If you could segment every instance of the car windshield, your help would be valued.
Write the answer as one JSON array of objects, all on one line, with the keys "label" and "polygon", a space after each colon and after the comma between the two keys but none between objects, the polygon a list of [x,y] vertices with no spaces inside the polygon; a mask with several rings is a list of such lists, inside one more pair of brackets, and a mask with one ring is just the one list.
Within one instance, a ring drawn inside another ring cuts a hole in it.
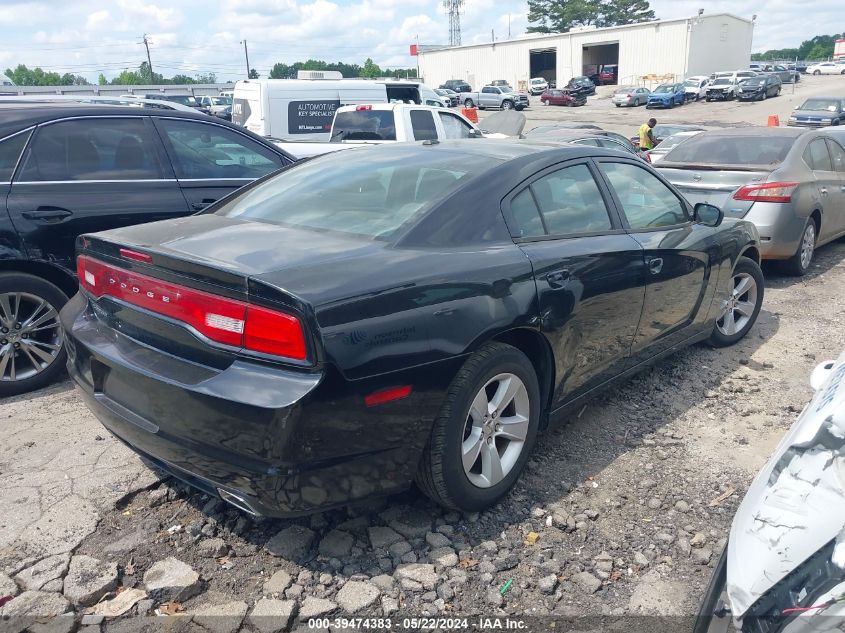
[{"label": "car windshield", "polygon": [[534,128],[523,134],[527,138],[543,136],[551,132],[558,130],[589,129],[599,130],[602,128],[593,124],[574,121],[570,122],[562,122],[551,124],[541,125]]},{"label": "car windshield", "polygon": [[653,92],[659,94],[670,93],[673,91],[672,87],[668,85],[661,85]]},{"label": "car windshield", "polygon": [[712,85],[716,86],[720,86],[729,85],[732,83],[731,79],[727,78],[716,78],[712,83]]},{"label": "car windshield", "polygon": [[212,96],[214,97],[209,97],[211,104],[217,106],[226,106],[232,104],[232,97],[216,96]]},{"label": "car windshield", "polygon": [[795,136],[756,134],[726,136],[701,134],[691,138],[686,142],[679,144],[664,157],[667,162],[726,165],[773,165],[782,163],[795,141]]},{"label": "car windshield", "polygon": [[838,112],[839,101],[832,99],[808,99],[797,109],[802,110],[823,111]]},{"label": "car windshield", "polygon": [[694,131],[694,127],[686,127],[683,125],[657,124],[653,130],[653,135],[657,138],[664,139],[683,131]]},{"label": "car windshield", "polygon": [[696,87],[696,88],[700,86],[700,82],[696,80],[688,80],[683,83],[687,87]]},{"label": "car windshield", "polygon": [[433,151],[420,152],[417,145],[401,146],[356,149],[354,158],[347,152],[338,152],[324,155],[293,167],[235,197],[214,213],[223,216],[253,220],[283,226],[354,235],[371,239],[389,241],[402,227],[420,219],[438,202],[469,181],[477,178],[502,162],[491,157]]},{"label": "car windshield", "polygon": [[356,111],[339,112],[335,115],[330,141],[337,142],[348,140],[396,141],[396,135],[394,113],[390,110],[354,110]]}]

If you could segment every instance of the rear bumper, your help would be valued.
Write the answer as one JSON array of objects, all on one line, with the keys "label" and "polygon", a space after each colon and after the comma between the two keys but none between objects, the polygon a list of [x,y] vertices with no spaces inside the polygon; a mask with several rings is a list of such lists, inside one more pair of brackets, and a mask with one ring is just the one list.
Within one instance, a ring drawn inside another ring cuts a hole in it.
[{"label": "rear bumper", "polygon": [[743,219],[752,222],[757,228],[761,239],[760,244],[761,255],[763,259],[786,259],[794,255],[797,250],[806,222],[806,217],[799,217],[795,212],[791,204],[781,203],[755,202]]},{"label": "rear bumper", "polygon": [[409,487],[443,393],[421,381],[409,398],[372,408],[364,407],[364,395],[411,377],[394,375],[358,384],[347,381],[331,370],[309,373],[238,360],[223,370],[200,367],[150,348],[113,329],[103,327],[80,292],[62,309],[62,323],[67,333],[68,369],[87,406],[110,432],[150,462],[207,493],[240,499],[236,505],[256,514],[268,516],[296,516],[376,496],[393,493]]}]

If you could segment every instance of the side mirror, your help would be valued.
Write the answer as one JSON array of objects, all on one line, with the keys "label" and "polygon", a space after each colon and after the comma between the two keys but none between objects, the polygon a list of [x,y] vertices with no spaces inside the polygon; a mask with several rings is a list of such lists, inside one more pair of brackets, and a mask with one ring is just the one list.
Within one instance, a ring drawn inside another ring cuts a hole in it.
[{"label": "side mirror", "polygon": [[484,134],[482,130],[476,129],[471,129],[469,132],[468,138],[483,138]]},{"label": "side mirror", "polygon": [[696,222],[706,226],[717,227],[723,222],[724,214],[720,208],[708,203],[697,203],[694,207],[694,219]]}]

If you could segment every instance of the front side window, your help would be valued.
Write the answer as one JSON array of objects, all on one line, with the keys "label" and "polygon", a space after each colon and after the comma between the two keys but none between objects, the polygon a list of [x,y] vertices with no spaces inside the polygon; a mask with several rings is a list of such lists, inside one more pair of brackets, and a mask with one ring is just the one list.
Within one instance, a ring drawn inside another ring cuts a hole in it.
[{"label": "front side window", "polygon": [[158,141],[142,118],[88,118],[64,121],[42,126],[38,129],[25,157],[19,180],[25,181],[131,180],[161,179],[163,175],[158,156]]},{"label": "front side window", "polygon": [[685,205],[666,185],[650,172],[636,165],[625,163],[602,162],[601,167],[611,184],[631,229],[638,230],[678,225],[689,221],[688,213]]},{"label": "front side window", "polygon": [[31,133],[27,131],[8,138],[0,142],[0,182],[10,182],[21,154]]},{"label": "front side window", "polygon": [[470,138],[471,127],[455,115],[449,113],[441,112],[439,114],[444,131],[444,137],[447,139],[453,139]]},{"label": "front side window", "polygon": [[178,179],[206,179],[259,178],[287,164],[281,157],[245,136],[221,126],[195,121],[168,119],[160,119],[158,123],[169,141],[173,155],[172,160]]},{"label": "front side window", "polygon": [[414,139],[419,141],[426,140],[435,140],[438,138],[434,119],[431,111],[421,110],[411,110],[410,115],[411,122]]}]

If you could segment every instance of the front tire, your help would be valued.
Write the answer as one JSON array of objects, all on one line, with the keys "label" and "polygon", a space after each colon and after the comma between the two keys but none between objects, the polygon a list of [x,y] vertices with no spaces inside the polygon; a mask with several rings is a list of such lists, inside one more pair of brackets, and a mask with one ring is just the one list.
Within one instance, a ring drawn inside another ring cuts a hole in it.
[{"label": "front tire", "polygon": [[514,103],[511,101],[505,100],[507,101],[502,102],[501,107],[502,110],[510,110],[514,109]]},{"label": "front tire", "polygon": [[721,312],[708,341],[713,347],[726,347],[734,344],[746,336],[756,321],[762,305],[764,293],[764,277],[759,265],[754,261],[746,257],[740,257],[734,269],[732,276],[733,289],[731,296],[721,305]]},{"label": "front tire", "polygon": [[473,100],[471,99],[466,99],[464,102],[464,107],[468,108],[472,108],[475,105]]},{"label": "front tire", "polygon": [[812,262],[816,245],[818,229],[814,220],[810,218],[805,226],[803,233],[796,252],[791,258],[783,262],[783,268],[785,273],[795,276],[802,276],[806,274]]},{"label": "front tire", "polygon": [[66,350],[58,313],[69,298],[56,286],[38,277],[22,273],[1,273],[0,278],[0,398],[20,394],[39,389],[55,381],[65,367]]},{"label": "front tire", "polygon": [[538,378],[530,361],[520,350],[502,343],[490,342],[469,357],[451,383],[425,449],[416,474],[417,485],[428,496],[445,507],[466,511],[480,511],[494,504],[506,494],[517,480],[533,448],[539,427],[541,405]]}]

